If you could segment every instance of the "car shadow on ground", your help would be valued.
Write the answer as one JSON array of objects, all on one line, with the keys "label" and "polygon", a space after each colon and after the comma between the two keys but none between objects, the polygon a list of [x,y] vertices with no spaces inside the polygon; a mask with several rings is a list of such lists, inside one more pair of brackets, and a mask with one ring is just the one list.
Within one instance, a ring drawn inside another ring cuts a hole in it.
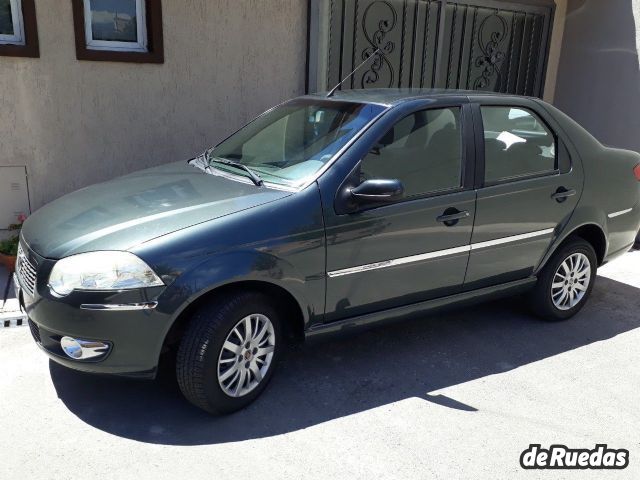
[{"label": "car shadow on ground", "polygon": [[50,363],[50,374],[59,397],[70,410],[86,423],[114,435],[155,444],[186,445],[212,444],[272,436],[297,430],[408,398],[417,397],[443,406],[473,412],[475,408],[444,396],[428,392],[509,370],[595,342],[605,340],[640,326],[640,293],[637,288],[600,276],[590,301],[579,315],[567,322],[549,323],[538,320],[526,311],[519,296],[466,309],[396,324],[355,335],[315,344],[296,346],[286,355],[268,388],[259,399],[243,411],[224,417],[212,417],[189,404],[183,399],[169,369],[156,381],[140,381],[83,374]]}]

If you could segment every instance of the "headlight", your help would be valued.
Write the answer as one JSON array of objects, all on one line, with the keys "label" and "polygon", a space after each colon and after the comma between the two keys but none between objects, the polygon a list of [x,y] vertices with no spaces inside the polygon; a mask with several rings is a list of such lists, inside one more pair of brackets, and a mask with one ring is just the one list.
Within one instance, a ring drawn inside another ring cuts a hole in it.
[{"label": "headlight", "polygon": [[164,284],[153,270],[144,262],[132,253],[115,251],[97,251],[70,256],[60,260],[54,265],[49,278],[49,286],[57,295],[66,296],[75,289],[84,290],[116,290],[160,286]]}]

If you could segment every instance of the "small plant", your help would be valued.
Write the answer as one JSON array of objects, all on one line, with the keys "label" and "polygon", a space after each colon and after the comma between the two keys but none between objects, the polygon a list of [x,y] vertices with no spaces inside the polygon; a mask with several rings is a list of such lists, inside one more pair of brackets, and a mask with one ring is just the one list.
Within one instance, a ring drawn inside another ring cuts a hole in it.
[{"label": "small plant", "polygon": [[[18,248],[19,242],[19,233],[12,236],[7,239],[0,240],[0,253],[11,256],[16,256]],[[26,219],[26,215],[22,214],[17,217],[18,223],[12,224],[7,228],[11,231],[19,232],[22,227],[22,225]]]}]

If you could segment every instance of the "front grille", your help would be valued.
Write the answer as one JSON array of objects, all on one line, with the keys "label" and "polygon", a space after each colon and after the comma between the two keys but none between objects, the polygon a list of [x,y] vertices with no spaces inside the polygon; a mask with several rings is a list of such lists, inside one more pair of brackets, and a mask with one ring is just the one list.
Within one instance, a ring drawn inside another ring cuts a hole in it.
[{"label": "front grille", "polygon": [[16,270],[21,286],[32,296],[34,295],[36,280],[36,268],[28,259],[23,250],[21,245],[19,245],[17,255]]},{"label": "front grille", "polygon": [[28,322],[29,327],[32,335],[34,339],[37,343],[41,343],[41,340],[39,328],[33,321],[29,319]]}]

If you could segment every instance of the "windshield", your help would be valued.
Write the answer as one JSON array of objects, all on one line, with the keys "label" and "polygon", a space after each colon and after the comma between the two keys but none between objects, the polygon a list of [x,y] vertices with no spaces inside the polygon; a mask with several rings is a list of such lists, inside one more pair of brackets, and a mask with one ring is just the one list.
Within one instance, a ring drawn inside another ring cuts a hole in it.
[{"label": "windshield", "polygon": [[[385,108],[377,105],[316,99],[298,99],[286,103],[259,117],[213,149],[210,153],[211,157],[230,160],[247,166],[264,181],[291,186],[300,186],[326,163],[359,131]],[[223,164],[211,164],[212,167],[227,169]]]}]

